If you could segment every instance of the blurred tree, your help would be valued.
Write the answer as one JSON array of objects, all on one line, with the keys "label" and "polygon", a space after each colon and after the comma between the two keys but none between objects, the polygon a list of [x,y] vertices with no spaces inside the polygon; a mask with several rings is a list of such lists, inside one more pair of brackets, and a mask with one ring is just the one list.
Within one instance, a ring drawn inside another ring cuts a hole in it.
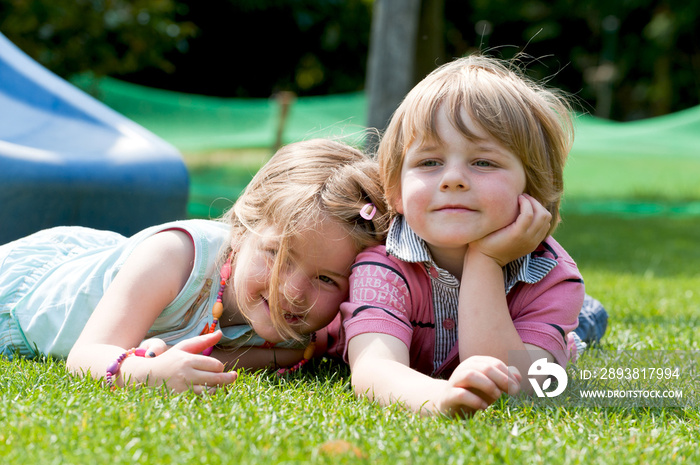
[{"label": "blurred tree", "polygon": [[448,55],[459,56],[479,50],[485,50],[507,59],[522,53],[529,55],[528,73],[538,79],[546,79],[553,85],[576,95],[588,112],[618,120],[629,120],[655,116],[691,107],[700,104],[700,39],[697,26],[700,22],[700,3],[681,0],[627,0],[620,2],[605,0],[589,0],[585,2],[570,0],[445,0],[446,35]]},{"label": "blurred tree", "polygon": [[172,63],[164,57],[165,52],[175,49],[182,52],[188,49],[188,39],[194,36],[196,28],[192,22],[175,20],[176,15],[185,16],[184,5],[171,0],[0,0],[0,31],[26,53],[55,73],[66,78],[74,74],[89,71],[99,76],[111,74],[132,72],[152,65],[169,72],[174,70]]},{"label": "blurred tree", "polygon": [[[383,130],[397,107],[407,92],[419,81],[434,69],[445,61],[444,44],[444,8],[445,0],[375,0],[373,10],[369,56],[369,64],[366,82],[368,97],[368,127]],[[369,146],[376,144],[379,139],[374,135],[370,135]]]},{"label": "blurred tree", "polygon": [[122,77],[139,83],[186,92],[226,97],[267,97],[279,91],[291,91],[299,95],[320,95],[363,90],[367,58],[372,0],[209,0],[204,2],[197,0],[183,0],[188,6],[187,15],[182,18],[195,23],[200,31],[187,54],[170,57],[179,70],[172,76],[156,69],[148,69]]},{"label": "blurred tree", "polygon": [[[413,86],[415,82],[414,76],[416,65],[417,40],[420,22],[421,0],[375,0],[371,33],[371,38],[367,79],[368,105],[368,125],[373,128],[384,129],[394,111],[405,95]],[[369,143],[374,144],[376,140]]]},{"label": "blurred tree", "polygon": [[[153,87],[224,97],[266,97],[286,89],[300,95],[321,95],[362,90],[366,80],[373,0],[0,0],[0,30],[21,48],[62,77],[88,70],[98,75],[110,75]],[[410,85],[440,63],[478,50],[508,59],[518,55],[531,76],[576,95],[586,111],[619,120],[638,119],[680,110],[700,104],[700,3],[683,0],[586,0],[422,0],[412,68]],[[391,18],[384,27],[398,30],[396,20]]]}]

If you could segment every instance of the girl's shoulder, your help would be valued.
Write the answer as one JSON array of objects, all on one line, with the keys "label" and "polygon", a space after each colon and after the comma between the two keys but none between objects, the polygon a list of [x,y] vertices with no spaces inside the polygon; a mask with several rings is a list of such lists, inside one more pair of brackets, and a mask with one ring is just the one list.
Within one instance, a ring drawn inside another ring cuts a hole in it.
[{"label": "girl's shoulder", "polygon": [[226,223],[214,220],[194,219],[178,220],[149,227],[138,233],[133,237],[142,236],[149,236],[163,231],[172,230],[181,230],[193,236],[199,236],[217,238],[228,235],[230,228]]},{"label": "girl's shoulder", "polygon": [[125,248],[124,259],[130,255],[132,251],[144,241],[150,237],[166,231],[181,231],[187,234],[191,238],[193,246],[198,253],[211,254],[215,254],[227,241],[229,230],[228,226],[222,222],[212,220],[194,219],[188,220],[178,220],[149,227],[129,238]]}]

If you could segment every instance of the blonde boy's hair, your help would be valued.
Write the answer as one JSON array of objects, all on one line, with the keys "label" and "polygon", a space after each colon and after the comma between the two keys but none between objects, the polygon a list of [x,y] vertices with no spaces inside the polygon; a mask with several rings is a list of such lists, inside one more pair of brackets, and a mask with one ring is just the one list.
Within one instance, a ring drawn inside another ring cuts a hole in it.
[{"label": "blonde boy's hair", "polygon": [[[378,164],[360,151],[341,142],[322,139],[314,139],[284,146],[260,169],[231,209],[221,218],[231,225],[231,244],[240,244],[258,234],[265,228],[272,227],[279,235],[279,247],[271,272],[270,289],[279,289],[281,271],[290,259],[290,240],[327,218],[343,227],[353,241],[357,253],[367,247],[380,244],[385,239],[389,220],[388,209],[384,201],[382,189],[379,179]],[[301,336],[287,324],[280,309],[277,293],[271,292],[269,298],[272,320],[274,326],[283,337],[300,340]],[[371,221],[360,217],[360,209],[368,203],[372,203],[378,210]],[[230,247],[222,256],[222,261],[232,252]]]},{"label": "blonde boy's hair", "polygon": [[493,138],[521,159],[526,177],[525,192],[539,201],[552,215],[550,234],[554,231],[560,220],[559,208],[563,191],[563,169],[573,141],[573,129],[570,104],[554,90],[547,89],[524,76],[512,65],[485,56],[469,56],[446,64],[433,71],[410,91],[392,117],[378,148],[378,157],[385,196],[392,209],[399,197],[402,165],[407,150],[415,140],[434,141],[438,139],[436,128],[436,115],[439,108],[445,108],[451,123],[467,138],[475,138],[463,122],[460,113],[463,109]]}]

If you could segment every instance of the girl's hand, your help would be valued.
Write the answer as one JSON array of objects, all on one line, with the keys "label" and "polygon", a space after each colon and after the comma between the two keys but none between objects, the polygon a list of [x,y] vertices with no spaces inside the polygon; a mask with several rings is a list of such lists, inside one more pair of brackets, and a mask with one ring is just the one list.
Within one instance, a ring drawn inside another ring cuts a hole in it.
[{"label": "girl's hand", "polygon": [[532,252],[546,237],[550,228],[551,220],[551,213],[532,197],[526,194],[521,194],[518,199],[519,205],[519,213],[515,221],[509,225],[469,244],[470,251],[477,251],[493,259],[501,268],[508,263]]},{"label": "girl's hand", "polygon": [[138,348],[146,350],[145,358],[153,358],[164,353],[168,348],[167,344],[161,339],[157,338],[153,338],[142,341]]},{"label": "girl's hand", "polygon": [[438,410],[445,415],[454,416],[461,416],[470,415],[479,410],[483,410],[493,403],[504,393],[514,395],[519,393],[521,376],[516,367],[508,367],[501,361],[493,357],[485,356],[471,356],[458,366],[450,377],[446,386],[435,403]]},{"label": "girl's hand", "polygon": [[[199,395],[205,391],[211,394],[215,392],[217,388],[234,382],[237,377],[237,372],[224,372],[224,364],[217,359],[199,354],[204,350],[215,345],[220,339],[222,334],[219,330],[213,333],[192,338],[181,342],[164,352],[160,352],[162,348],[161,344],[155,340],[144,341],[144,345],[148,343],[148,348],[159,354],[148,363],[152,364],[150,371],[150,377],[155,380],[156,385],[164,384],[170,389],[177,392],[192,390]],[[132,359],[127,359],[125,363]]]}]

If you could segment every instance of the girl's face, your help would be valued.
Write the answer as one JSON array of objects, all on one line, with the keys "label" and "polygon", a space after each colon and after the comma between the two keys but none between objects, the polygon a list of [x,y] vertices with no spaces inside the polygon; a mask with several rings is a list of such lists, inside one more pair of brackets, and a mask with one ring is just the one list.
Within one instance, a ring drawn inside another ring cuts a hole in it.
[{"label": "girl's face", "polygon": [[526,176],[521,160],[491,137],[464,110],[460,116],[468,129],[479,138],[471,141],[452,125],[445,110],[441,107],[436,115],[437,143],[417,139],[407,150],[402,167],[400,196],[394,203],[394,208],[405,217],[411,228],[426,241],[435,258],[458,252],[465,253],[468,244],[512,223],[518,215],[518,196],[523,193],[526,185]]},{"label": "girl's face", "polygon": [[[243,295],[238,299],[253,328],[258,335],[271,342],[281,342],[283,338],[272,325],[271,312],[281,314],[289,325],[297,332],[307,334],[322,328],[331,322],[338,312],[340,304],[346,299],[349,287],[348,279],[356,254],[354,242],[345,230],[334,221],[325,218],[320,223],[314,223],[291,239],[289,251],[290,259],[282,268],[279,278],[279,289],[270,288],[271,270],[280,245],[276,229],[270,227],[243,243],[238,256],[234,279],[237,288]],[[279,308],[270,308],[270,298],[274,292],[278,298]]]}]

